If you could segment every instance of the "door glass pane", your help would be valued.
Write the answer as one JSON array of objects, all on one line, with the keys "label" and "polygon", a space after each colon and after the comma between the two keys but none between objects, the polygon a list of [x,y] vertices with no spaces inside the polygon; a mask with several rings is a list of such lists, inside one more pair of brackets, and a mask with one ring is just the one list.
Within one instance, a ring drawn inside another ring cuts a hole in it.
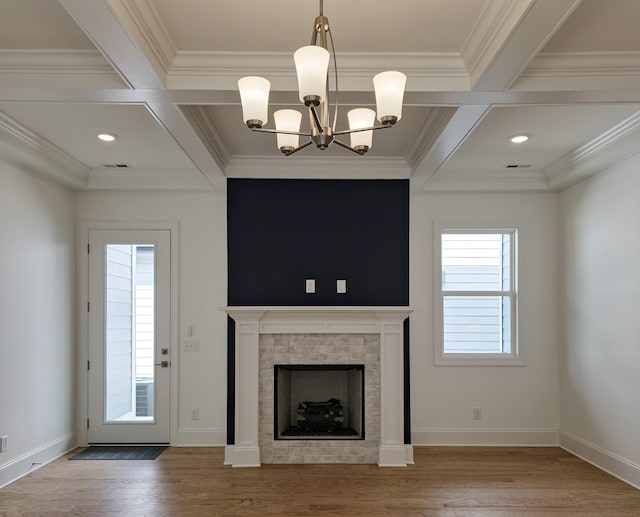
[{"label": "door glass pane", "polygon": [[153,421],[154,411],[154,354],[155,346],[154,246],[145,244],[108,244],[105,251],[106,269],[105,370],[105,422]]}]

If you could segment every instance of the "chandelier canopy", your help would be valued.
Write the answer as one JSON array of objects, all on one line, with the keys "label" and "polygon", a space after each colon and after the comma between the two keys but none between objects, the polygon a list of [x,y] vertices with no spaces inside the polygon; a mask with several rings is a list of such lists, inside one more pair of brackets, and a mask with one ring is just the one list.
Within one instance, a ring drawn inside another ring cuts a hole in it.
[{"label": "chandelier canopy", "polygon": [[[251,130],[276,134],[278,147],[282,153],[288,156],[312,144],[323,151],[333,143],[363,156],[371,147],[373,131],[392,127],[402,117],[402,107],[406,78],[405,74],[395,71],[382,72],[373,77],[377,111],[367,108],[355,108],[348,112],[349,129],[336,131],[338,107],[338,72],[334,45],[328,19],[323,14],[323,0],[319,0],[319,15],[315,18],[310,45],[302,47],[293,54],[298,80],[299,99],[308,108],[310,129],[306,132],[300,132],[302,113],[296,110],[286,109],[274,111],[275,130],[262,127],[268,122],[268,106],[270,82],[262,77],[252,76],[243,77],[238,81],[244,122]],[[333,61],[335,84],[333,96],[333,121],[330,123],[330,112],[329,63],[332,57]],[[336,136],[350,134],[350,145],[338,140]],[[304,144],[299,143],[299,136],[310,138]],[[376,117],[380,125],[375,125]]]}]

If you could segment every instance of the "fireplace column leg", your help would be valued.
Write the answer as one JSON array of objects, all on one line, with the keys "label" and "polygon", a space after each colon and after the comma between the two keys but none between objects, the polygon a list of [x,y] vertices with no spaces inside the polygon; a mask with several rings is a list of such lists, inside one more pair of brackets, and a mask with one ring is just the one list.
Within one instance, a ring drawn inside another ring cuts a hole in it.
[{"label": "fireplace column leg", "polygon": [[403,324],[406,314],[394,316],[387,314],[379,314],[380,324],[381,412],[381,429],[379,459],[378,465],[391,467],[406,466],[411,460],[413,454],[412,447],[404,444],[404,367]]},{"label": "fireplace column leg", "polygon": [[229,457],[225,463],[230,463],[234,467],[260,467],[260,462],[258,418],[259,406],[259,322],[264,312],[244,313],[229,313],[236,323],[235,378],[235,442],[232,447],[228,447]]}]

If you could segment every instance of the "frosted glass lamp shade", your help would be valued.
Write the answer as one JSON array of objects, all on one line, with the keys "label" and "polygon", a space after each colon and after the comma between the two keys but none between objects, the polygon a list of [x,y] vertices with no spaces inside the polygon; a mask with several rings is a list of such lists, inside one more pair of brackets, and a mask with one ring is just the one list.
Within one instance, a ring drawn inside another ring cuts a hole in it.
[{"label": "frosted glass lamp shade", "polygon": [[251,128],[256,127],[262,127],[268,121],[268,105],[270,86],[270,82],[266,79],[255,76],[242,77],[238,82],[238,87],[240,92],[244,122]]},{"label": "frosted glass lamp shade", "polygon": [[294,58],[298,80],[299,96],[301,102],[308,106],[312,105],[317,106],[324,100],[327,78],[328,67],[330,55],[328,51],[322,47],[312,45],[299,48],[294,54]]},{"label": "frosted glass lamp shade", "polygon": [[[276,129],[278,131],[300,132],[302,114],[298,111],[290,109],[284,109],[274,112],[274,117]],[[278,133],[277,136],[277,144],[279,149],[284,152],[287,151],[291,151],[297,148],[299,144],[299,135],[282,134]]]},{"label": "frosted glass lamp shade", "polygon": [[[373,127],[376,114],[373,110],[366,108],[358,108],[348,111],[349,130]],[[367,131],[359,131],[350,133],[350,137],[351,147],[360,152],[360,151],[365,152],[372,147],[372,138],[373,130]]]},{"label": "frosted glass lamp shade", "polygon": [[402,106],[404,93],[406,82],[406,75],[400,72],[394,71],[388,71],[377,74],[373,79],[375,92],[377,116],[379,121],[383,124],[395,124],[402,116]]}]

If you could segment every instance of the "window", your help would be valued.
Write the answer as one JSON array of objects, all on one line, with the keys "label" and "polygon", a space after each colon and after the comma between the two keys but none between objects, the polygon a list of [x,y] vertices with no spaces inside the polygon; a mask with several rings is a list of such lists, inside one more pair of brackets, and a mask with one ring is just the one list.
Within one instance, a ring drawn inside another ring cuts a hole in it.
[{"label": "window", "polygon": [[523,364],[517,336],[517,230],[513,228],[496,228],[468,229],[441,227],[437,226],[435,231],[436,329],[436,364],[487,364]]}]

